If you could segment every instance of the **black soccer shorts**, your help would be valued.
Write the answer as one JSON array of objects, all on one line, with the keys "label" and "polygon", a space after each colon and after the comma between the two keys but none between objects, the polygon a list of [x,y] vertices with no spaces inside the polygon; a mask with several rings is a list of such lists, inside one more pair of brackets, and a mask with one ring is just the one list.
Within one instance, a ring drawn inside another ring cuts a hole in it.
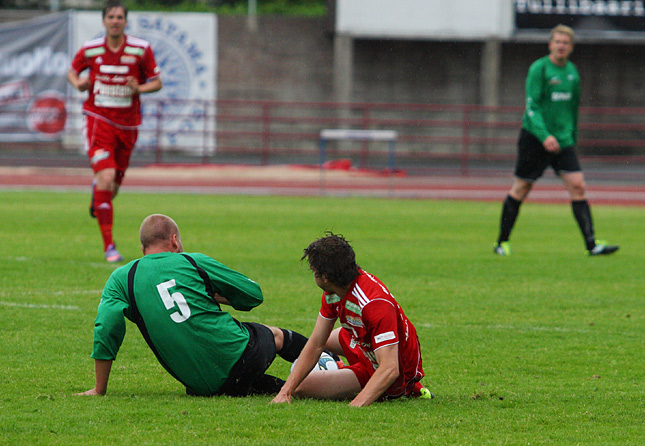
[{"label": "black soccer shorts", "polygon": [[218,395],[241,396],[266,393],[277,393],[284,381],[264,374],[276,357],[276,347],[273,332],[263,324],[243,322],[242,325],[247,328],[250,335],[248,344],[242,355],[230,372],[228,378],[217,393]]},{"label": "black soccer shorts", "polygon": [[532,183],[542,176],[547,167],[550,165],[558,176],[562,173],[569,173],[582,171],[579,162],[573,147],[564,148],[558,153],[552,153],[547,151],[539,140],[522,127],[518,142],[518,157],[516,162],[514,175],[518,178]]}]

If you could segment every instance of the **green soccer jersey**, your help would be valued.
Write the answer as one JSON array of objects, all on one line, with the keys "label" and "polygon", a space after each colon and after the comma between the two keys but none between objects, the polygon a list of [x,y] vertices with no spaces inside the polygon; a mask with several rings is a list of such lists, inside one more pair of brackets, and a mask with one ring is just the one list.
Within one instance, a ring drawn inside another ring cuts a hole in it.
[{"label": "green soccer jersey", "polygon": [[557,66],[550,60],[548,55],[534,62],[529,69],[526,81],[526,106],[523,118],[523,128],[533,135],[542,143],[550,135],[554,136],[562,148],[571,148],[577,144],[578,109],[580,98],[580,77],[577,69],[573,63],[569,61],[562,67]]},{"label": "green soccer jersey", "polygon": [[[226,298],[236,310],[248,311],[262,303],[263,297],[259,286],[248,278],[205,255],[197,253],[186,254],[195,261],[197,268],[182,254],[167,252],[143,256],[138,262],[133,282],[133,289],[136,305],[145,327],[142,333],[164,367],[177,379],[197,394],[208,395],[215,393],[225,381],[231,368],[241,356],[249,340],[248,331],[227,312],[221,310],[219,305],[207,292],[206,281],[211,285],[212,291]],[[108,280],[102,294],[95,323],[93,351],[92,357],[96,359],[109,360],[115,359],[126,332],[125,317],[134,322],[135,314],[128,290],[128,275],[135,262],[131,262],[114,271]]]}]

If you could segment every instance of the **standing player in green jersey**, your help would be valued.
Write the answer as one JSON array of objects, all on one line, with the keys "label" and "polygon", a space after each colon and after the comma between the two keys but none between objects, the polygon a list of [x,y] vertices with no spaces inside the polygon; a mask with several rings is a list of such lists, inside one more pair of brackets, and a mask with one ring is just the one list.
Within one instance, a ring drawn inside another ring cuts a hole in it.
[{"label": "standing player in green jersey", "polygon": [[96,386],[80,395],[102,395],[106,393],[111,367],[124,338],[126,327],[125,318],[136,323],[146,341],[163,367],[186,387],[186,392],[191,395],[219,395],[242,396],[253,394],[277,393],[285,381],[264,373],[277,355],[292,363],[297,357],[308,339],[298,333],[256,323],[241,323],[221,309],[220,305],[229,305],[240,311],[249,311],[263,302],[262,290],[254,281],[203,254],[196,253],[184,254],[178,226],[171,218],[159,213],[145,217],[140,229],[140,235],[143,257],[115,270],[105,285],[95,322],[93,351],[91,356],[95,359]]},{"label": "standing player in green jersey", "polygon": [[531,190],[535,181],[540,177],[549,165],[562,180],[569,194],[574,215],[584,238],[587,255],[604,255],[614,253],[620,247],[596,240],[590,208],[586,196],[584,177],[574,150],[578,134],[578,111],[580,96],[580,79],[577,67],[568,59],[573,50],[574,31],[565,25],[559,25],[551,30],[549,46],[550,54],[535,61],[530,67],[526,81],[526,106],[518,144],[518,157],[515,168],[515,180],[503,204],[499,237],[494,247],[494,253],[504,256],[511,254],[509,238],[519,212],[520,206]]}]

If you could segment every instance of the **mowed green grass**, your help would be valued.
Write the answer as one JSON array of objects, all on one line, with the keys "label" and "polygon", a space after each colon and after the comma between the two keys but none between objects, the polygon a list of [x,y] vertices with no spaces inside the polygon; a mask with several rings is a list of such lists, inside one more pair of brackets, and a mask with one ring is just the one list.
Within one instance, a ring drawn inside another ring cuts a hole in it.
[{"label": "mowed green grass", "polygon": [[[101,289],[114,267],[104,262],[96,223],[87,216],[88,194],[0,191],[0,444],[275,445],[363,444],[396,445],[519,444],[642,445],[645,438],[645,334],[644,294],[645,212],[642,208],[592,206],[598,235],[622,246],[614,257],[586,258],[582,240],[568,205],[525,204],[513,236],[514,255],[504,259],[491,254],[502,203],[489,203],[353,198],[294,198],[131,193],[126,190],[115,200],[115,236],[121,253],[129,260],[139,256],[138,229],[142,218],[151,213],[167,213],[179,223],[186,252],[201,251],[250,276],[262,286],[266,303],[249,313],[232,313],[241,320],[261,322],[310,333],[318,311],[320,294],[306,265],[299,261],[304,247],[328,230],[346,235],[356,249],[359,265],[385,281],[419,331],[426,374],[424,382],[437,397],[432,401],[402,400],[355,409],[342,402],[297,401],[290,405],[270,406],[270,397],[230,398],[192,398],[160,367],[131,322],[105,397],[78,397],[73,394],[93,387],[92,329]],[[290,365],[278,357],[269,372],[286,379]]]}]

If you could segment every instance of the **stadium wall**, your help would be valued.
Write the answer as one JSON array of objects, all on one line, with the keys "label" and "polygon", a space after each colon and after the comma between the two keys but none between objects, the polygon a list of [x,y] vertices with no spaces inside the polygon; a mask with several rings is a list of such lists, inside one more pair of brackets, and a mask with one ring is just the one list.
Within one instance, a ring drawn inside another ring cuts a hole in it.
[{"label": "stadium wall", "polygon": [[[529,42],[518,37],[503,41],[353,39],[348,43],[353,54],[349,90],[342,100],[348,102],[375,102],[522,105],[525,76],[530,62],[547,53],[546,34],[541,42],[534,36]],[[335,47],[333,24],[330,18],[258,17],[257,28],[248,27],[247,17],[219,16],[218,21],[218,99],[243,99],[289,101],[330,101],[338,98],[334,83],[334,55]],[[580,69],[583,85],[582,104],[588,106],[639,107],[645,104],[645,82],[641,74],[645,71],[645,45],[634,39],[616,39],[606,42],[578,43],[572,58]],[[44,11],[2,10],[0,23],[29,18],[48,13]],[[500,66],[497,77],[486,79],[486,64]]]},{"label": "stadium wall", "polygon": [[[344,102],[379,102],[473,104],[514,106],[523,104],[525,78],[529,65],[536,59],[547,54],[548,34],[544,31],[541,42],[538,35],[529,40],[518,37],[503,41],[474,41],[363,39],[352,39],[349,43],[353,56],[349,74],[352,78],[348,94],[342,98]],[[220,99],[249,99],[291,101],[327,101],[339,99],[334,84],[334,55],[335,45],[332,24],[325,18],[259,17],[257,31],[250,30],[244,17],[219,16],[219,57],[218,90]],[[637,40],[614,40],[606,42],[597,41],[578,43],[572,57],[581,72],[584,106],[641,107],[645,102],[645,83],[641,74],[645,71],[645,45]],[[487,80],[485,66],[500,63],[499,77]]]}]

